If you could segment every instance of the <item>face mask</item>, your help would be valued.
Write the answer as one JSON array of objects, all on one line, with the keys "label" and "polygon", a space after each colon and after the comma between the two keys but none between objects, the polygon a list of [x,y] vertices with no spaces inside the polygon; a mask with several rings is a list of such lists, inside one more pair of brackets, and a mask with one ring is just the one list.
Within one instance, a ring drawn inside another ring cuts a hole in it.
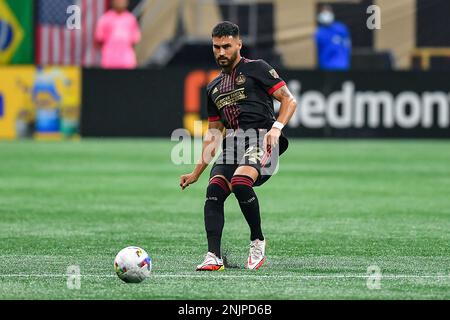
[{"label": "face mask", "polygon": [[334,15],[332,12],[328,11],[322,11],[318,16],[318,21],[319,23],[324,25],[328,25],[334,22]]}]

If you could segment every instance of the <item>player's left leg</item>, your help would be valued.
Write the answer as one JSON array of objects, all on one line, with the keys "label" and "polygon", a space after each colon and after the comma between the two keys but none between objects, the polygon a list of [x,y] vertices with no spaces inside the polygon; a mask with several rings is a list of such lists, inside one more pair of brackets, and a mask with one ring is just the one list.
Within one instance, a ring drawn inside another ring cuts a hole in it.
[{"label": "player's left leg", "polygon": [[242,165],[237,168],[232,179],[231,180],[232,190],[238,201],[242,212],[250,228],[251,233],[250,238],[250,252],[246,267],[249,269],[257,269],[262,266],[265,260],[265,242],[261,227],[261,223],[259,203],[257,196],[253,188],[255,181],[257,181],[259,174],[258,170],[251,166]]},{"label": "player's left leg", "polygon": [[221,255],[221,244],[222,232],[224,225],[224,203],[230,192],[226,178],[221,175],[216,175],[211,178],[207,189],[206,198],[204,209],[204,220],[208,243],[208,252],[203,263],[197,266],[197,271],[210,271],[223,270],[224,268],[223,261]]},{"label": "player's left leg", "polygon": [[222,232],[224,225],[224,203],[231,192],[230,181],[237,166],[221,164],[215,163],[211,170],[209,183],[206,194],[206,199],[204,207],[204,219],[208,245],[208,252],[203,263],[197,266],[197,271],[210,271],[223,270],[224,268],[223,260],[221,254],[221,244]]}]

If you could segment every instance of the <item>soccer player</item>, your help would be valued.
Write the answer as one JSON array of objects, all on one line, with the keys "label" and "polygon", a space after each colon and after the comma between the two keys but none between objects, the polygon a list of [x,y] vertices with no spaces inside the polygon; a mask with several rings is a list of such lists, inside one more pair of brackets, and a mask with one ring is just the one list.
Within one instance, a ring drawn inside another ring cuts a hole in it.
[{"label": "soccer player", "polygon": [[[230,194],[234,193],[243,214],[250,228],[250,250],[246,266],[249,269],[258,269],[265,262],[265,240],[261,227],[260,209],[258,199],[253,187],[261,185],[269,179],[277,162],[277,155],[283,153],[288,148],[288,142],[282,133],[282,129],[289,121],[296,109],[296,102],[286,85],[274,69],[263,60],[250,60],[241,56],[242,42],[238,26],[230,22],[224,21],[215,26],[212,32],[213,51],[216,62],[223,72],[207,86],[207,102],[209,126],[203,144],[202,157],[192,173],[180,176],[180,185],[182,190],[197,181],[216,153],[217,148],[222,144],[222,152],[212,167],[204,207],[204,220],[208,243],[208,252],[203,262],[196,267],[198,271],[209,270],[207,271],[225,270],[221,253],[221,240],[224,223],[224,203]],[[278,119],[275,118],[272,96],[281,103]]]}]

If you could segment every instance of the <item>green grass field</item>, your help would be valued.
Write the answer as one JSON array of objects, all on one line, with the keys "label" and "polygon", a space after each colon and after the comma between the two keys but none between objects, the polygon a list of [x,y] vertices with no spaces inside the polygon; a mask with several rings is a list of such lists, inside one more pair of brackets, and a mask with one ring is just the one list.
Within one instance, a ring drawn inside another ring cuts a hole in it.
[{"label": "green grass field", "polygon": [[[262,208],[263,229],[268,242],[267,263],[257,272],[243,269],[248,251],[248,228],[233,195],[227,200],[223,246],[233,267],[218,273],[200,273],[193,271],[206,252],[203,218],[203,207],[207,175],[183,193],[179,188],[179,175],[190,172],[192,165],[174,166],[169,155],[174,144],[167,140],[84,140],[75,142],[39,143],[29,141],[0,143],[0,299],[450,299],[450,141],[422,141],[292,140],[289,151],[282,157],[279,174],[257,190]],[[153,259],[152,277],[140,284],[125,284],[114,275],[113,260],[118,250],[130,245],[143,246]],[[66,272],[69,265],[79,265],[82,274],[80,290],[68,290]],[[381,269],[380,290],[368,287],[367,268],[375,265]]]}]

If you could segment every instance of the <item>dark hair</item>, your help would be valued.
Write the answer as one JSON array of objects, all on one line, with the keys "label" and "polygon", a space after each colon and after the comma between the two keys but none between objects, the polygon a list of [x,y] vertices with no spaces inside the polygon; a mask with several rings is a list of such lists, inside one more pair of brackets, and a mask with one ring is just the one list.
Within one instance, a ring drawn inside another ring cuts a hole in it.
[{"label": "dark hair", "polygon": [[230,36],[237,38],[241,35],[240,34],[239,26],[231,22],[227,21],[223,21],[216,25],[213,29],[212,33],[212,37],[220,37],[218,38]]}]

